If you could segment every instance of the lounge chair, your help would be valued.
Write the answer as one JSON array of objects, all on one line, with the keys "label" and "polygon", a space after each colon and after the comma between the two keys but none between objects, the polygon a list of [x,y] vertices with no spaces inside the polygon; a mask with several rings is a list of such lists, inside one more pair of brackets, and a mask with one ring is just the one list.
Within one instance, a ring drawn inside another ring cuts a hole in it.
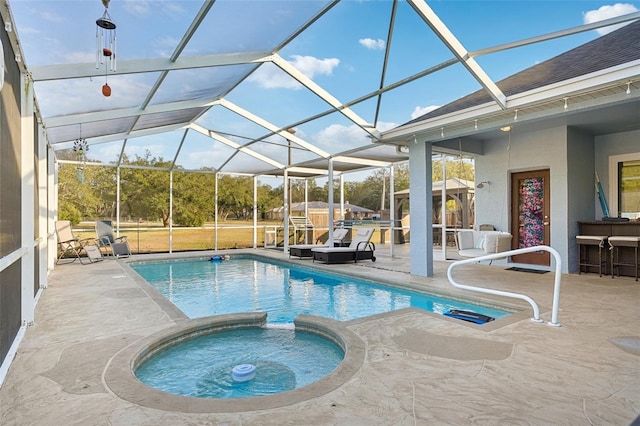
[{"label": "lounge chair", "polygon": [[[103,260],[103,258],[96,240],[93,238],[84,239],[80,240],[73,235],[70,221],[67,220],[63,221],[56,221],[55,225],[58,247],[58,256],[56,262],[57,265],[62,259],[71,259],[71,262],[75,262],[75,260],[79,260],[81,264],[85,264],[92,263]],[[82,261],[87,258],[88,262]]]},{"label": "lounge chair", "polygon": [[104,255],[116,257],[127,257],[131,255],[131,253],[126,236],[115,237],[113,231],[112,222],[108,220],[101,220],[96,222],[96,232],[99,245]]},{"label": "lounge chair", "polygon": [[375,262],[375,246],[370,240],[374,232],[374,228],[359,228],[348,247],[317,247],[311,249],[314,262],[319,261],[327,263],[334,263],[364,260],[369,259]]},{"label": "lounge chair", "polygon": [[344,240],[348,234],[348,229],[344,228],[340,228],[333,231],[332,245],[328,241],[324,244],[303,244],[293,245],[289,246],[289,257],[294,256],[301,258],[312,258],[313,256],[311,249],[321,247],[338,247],[342,246]]}]

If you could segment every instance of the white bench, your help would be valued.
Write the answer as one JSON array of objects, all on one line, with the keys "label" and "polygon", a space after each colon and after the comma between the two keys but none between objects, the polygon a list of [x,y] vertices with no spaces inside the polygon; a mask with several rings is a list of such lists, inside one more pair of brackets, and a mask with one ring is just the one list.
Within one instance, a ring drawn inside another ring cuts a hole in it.
[{"label": "white bench", "polygon": [[479,231],[468,229],[464,229],[456,231],[456,242],[458,253],[461,257],[472,258],[511,250],[511,246],[512,234],[499,231]]}]

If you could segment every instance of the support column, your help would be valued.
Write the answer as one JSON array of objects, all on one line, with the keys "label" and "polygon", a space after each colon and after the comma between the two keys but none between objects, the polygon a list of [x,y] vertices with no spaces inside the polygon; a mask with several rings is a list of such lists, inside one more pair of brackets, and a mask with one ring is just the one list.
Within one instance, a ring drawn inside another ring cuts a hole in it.
[{"label": "support column", "polygon": [[21,95],[21,132],[20,136],[21,162],[21,215],[22,219],[21,232],[21,243],[24,253],[21,258],[21,318],[23,326],[32,325],[34,320],[35,298],[34,282],[35,276],[34,234],[35,230],[34,218],[35,206],[34,200],[35,195],[34,141],[34,104],[32,86],[27,74],[21,74],[21,90],[19,96]]},{"label": "support column", "polygon": [[441,209],[442,226],[441,233],[441,242],[442,258],[446,260],[446,247],[447,220],[446,216],[447,186],[446,184],[447,180],[446,157],[445,155],[442,155],[442,169],[443,173],[441,193],[441,200],[442,198]]},{"label": "support column", "polygon": [[394,258],[395,232],[395,198],[394,175],[395,169],[392,163],[389,168],[389,186],[390,200],[389,205],[390,215],[389,219],[390,223],[390,239],[389,237],[390,245],[390,256]]},{"label": "support column", "polygon": [[345,220],[345,205],[344,192],[345,194],[344,187],[344,174],[341,174],[340,177],[340,220],[343,221]]},{"label": "support column", "polygon": [[47,267],[48,271],[52,271],[55,266],[55,262],[57,258],[57,246],[55,230],[55,222],[58,217],[58,181],[57,164],[54,160],[53,150],[47,145],[47,163],[48,167],[46,179],[47,181],[47,225],[46,230],[48,238],[48,246]]},{"label": "support column", "polygon": [[333,192],[334,188],[333,163],[333,161],[330,157],[328,160],[328,185],[327,183],[328,191],[328,240],[326,241],[333,242],[334,215],[334,196]]},{"label": "support column", "polygon": [[[289,195],[289,184],[288,169],[285,169],[284,172],[283,192],[284,204],[283,219],[284,235],[283,239],[284,249],[284,253],[288,255],[289,247]],[[276,238],[276,246],[277,244],[277,236]]]},{"label": "support column", "polygon": [[171,169],[169,172],[169,230],[169,253],[172,254],[173,236],[172,216],[173,212],[173,172]]},{"label": "support column", "polygon": [[218,207],[218,189],[219,177],[219,173],[215,172],[215,184],[214,205],[214,209],[215,213],[214,220],[214,250],[218,250],[218,218],[219,214]]},{"label": "support column", "polygon": [[45,133],[42,123],[38,123],[36,135],[38,152],[37,156],[38,162],[37,166],[38,186],[37,190],[39,203],[37,219],[38,221],[38,238],[37,247],[39,254],[39,258],[37,267],[39,270],[39,282],[38,284],[40,288],[46,288],[48,284],[48,203],[48,177],[47,173],[48,151],[46,144]]},{"label": "support column", "polygon": [[119,165],[116,170],[116,186],[117,184],[116,191],[116,237],[120,237],[120,214],[121,192],[121,169]]},{"label": "support column", "polygon": [[257,247],[257,225],[258,203],[258,190],[257,192],[258,184],[258,180],[257,176],[254,176],[253,181],[253,248],[256,249]]},{"label": "support column", "polygon": [[410,176],[410,230],[411,234],[410,247],[411,256],[410,261],[410,273],[419,276],[433,276],[433,238],[432,209],[433,205],[432,192],[432,144],[419,142],[410,146],[410,158],[409,162]]},{"label": "support column", "polygon": [[[304,181],[304,216],[309,219],[308,204],[308,181],[306,178]],[[309,244],[312,242],[308,240],[309,233],[306,229],[305,232],[305,244]],[[311,232],[314,234],[312,237],[312,241],[315,241],[316,237],[315,238],[315,229]]]}]

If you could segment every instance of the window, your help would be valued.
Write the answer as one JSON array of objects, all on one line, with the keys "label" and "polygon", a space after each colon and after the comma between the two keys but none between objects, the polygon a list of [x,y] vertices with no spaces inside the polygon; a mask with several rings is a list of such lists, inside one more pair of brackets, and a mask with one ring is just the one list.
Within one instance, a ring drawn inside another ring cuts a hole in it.
[{"label": "window", "polygon": [[633,219],[640,219],[640,153],[617,156],[610,157],[610,167],[612,208],[612,214],[616,211],[618,216]]},{"label": "window", "polygon": [[633,161],[624,161],[618,163],[618,203],[620,215],[624,217],[636,218],[640,217],[640,159]]}]

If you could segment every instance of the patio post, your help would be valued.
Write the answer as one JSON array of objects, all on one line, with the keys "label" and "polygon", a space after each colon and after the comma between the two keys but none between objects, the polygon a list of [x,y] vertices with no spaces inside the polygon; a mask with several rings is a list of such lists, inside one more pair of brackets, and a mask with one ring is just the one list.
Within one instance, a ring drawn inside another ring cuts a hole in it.
[{"label": "patio post", "polygon": [[433,276],[433,220],[432,167],[432,144],[418,141],[418,143],[410,144],[410,186],[411,200],[410,205],[411,229],[410,250],[411,254],[410,261],[410,273],[419,276]]}]

